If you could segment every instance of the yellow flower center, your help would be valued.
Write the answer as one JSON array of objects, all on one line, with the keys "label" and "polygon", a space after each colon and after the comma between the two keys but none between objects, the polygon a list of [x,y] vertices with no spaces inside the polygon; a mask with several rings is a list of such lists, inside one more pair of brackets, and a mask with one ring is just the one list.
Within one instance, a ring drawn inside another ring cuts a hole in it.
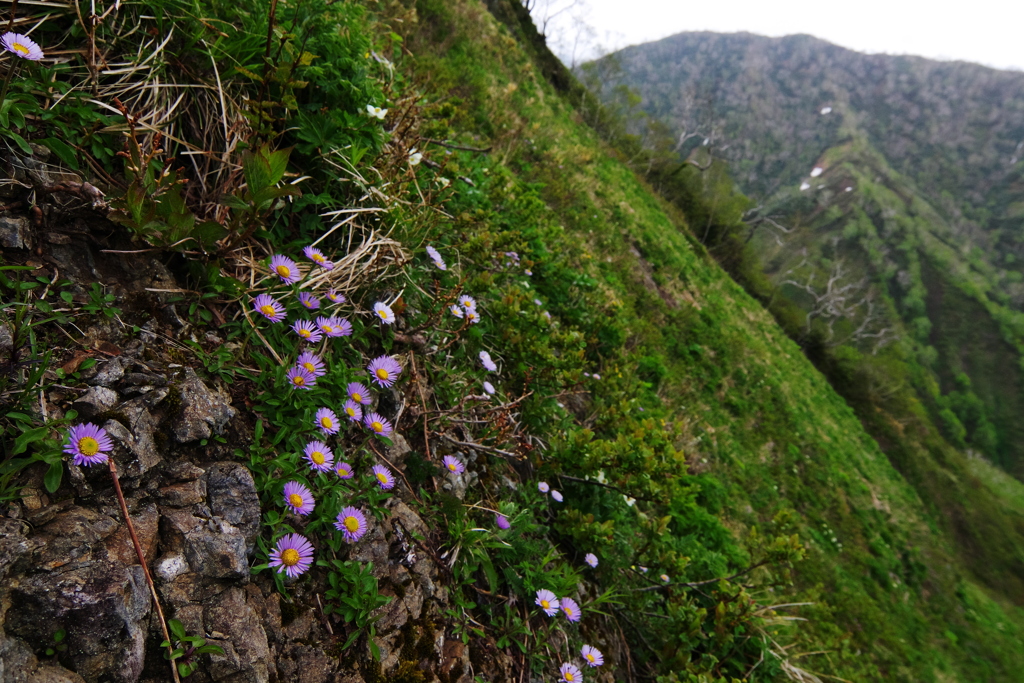
[{"label": "yellow flower center", "polygon": [[290,505],[297,508],[302,506],[304,502],[302,496],[296,493],[289,494],[288,501]]},{"label": "yellow flower center", "polygon": [[328,417],[326,416],[321,418],[320,423],[323,428],[328,429],[333,428],[333,421]]},{"label": "yellow flower center", "polygon": [[[378,421],[371,422],[371,429],[377,433],[383,433],[384,427],[382,423]],[[380,475],[377,476],[380,478]]]},{"label": "yellow flower center", "polygon": [[343,466],[339,466],[336,470],[336,472],[340,475],[344,476],[350,474],[350,472],[347,467]]},{"label": "yellow flower center", "polygon": [[293,383],[297,386],[304,386],[305,384],[305,379],[300,375],[296,375],[293,379]]},{"label": "yellow flower center", "polygon": [[452,463],[448,465],[448,469],[453,472],[457,471],[457,467],[455,463]]},{"label": "yellow flower center", "polygon": [[302,364],[302,367],[311,373],[315,372],[315,367],[313,363],[307,362]]},{"label": "yellow flower center", "polygon": [[361,394],[354,392],[351,394],[351,398],[357,403],[362,403],[362,398]]},{"label": "yellow flower center", "polygon": [[585,657],[589,662],[593,663],[595,660],[594,654],[589,653],[585,655]]},{"label": "yellow flower center", "polygon": [[287,548],[281,552],[280,557],[282,564],[289,567],[297,564],[300,560],[300,556],[297,550],[293,548]]},{"label": "yellow flower center", "polygon": [[359,527],[359,521],[353,516],[349,516],[345,518],[343,523],[346,529],[350,532],[354,532],[358,531]]},{"label": "yellow flower center", "polygon": [[322,465],[325,461],[325,457],[323,453],[319,451],[315,451],[311,453],[310,458],[313,463],[317,465]]},{"label": "yellow flower center", "polygon": [[276,315],[276,311],[272,305],[267,304],[260,307],[260,312],[267,316],[272,316]]},{"label": "yellow flower center", "polygon": [[89,437],[84,437],[78,440],[78,448],[82,455],[89,457],[94,456],[98,453],[100,447],[98,442],[95,438]]},{"label": "yellow flower center", "polygon": [[384,309],[380,309],[379,308],[378,313],[381,318],[381,319],[386,320],[388,316],[386,310]]},{"label": "yellow flower center", "polygon": [[30,52],[29,48],[25,46],[20,43],[15,42],[12,43],[12,47],[18,54],[22,55],[26,55]]},{"label": "yellow flower center", "polygon": [[325,262],[326,258],[319,254],[313,254],[311,258],[315,262],[319,264]]},{"label": "yellow flower center", "polygon": [[389,482],[387,475],[384,473],[380,473],[380,472],[375,475],[378,481],[385,484]]},{"label": "yellow flower center", "polygon": [[476,318],[476,314],[472,311],[468,311],[465,316],[470,320],[472,320]]},{"label": "yellow flower center", "polygon": [[286,278],[290,276],[290,270],[287,266],[282,264],[276,267],[276,272],[280,277]]},{"label": "yellow flower center", "polygon": [[564,677],[566,681],[570,682],[570,683],[575,680],[574,674],[572,672],[568,671],[564,673]]},{"label": "yellow flower center", "polygon": [[309,338],[311,335],[311,331],[308,329],[304,328],[300,328],[298,332],[299,335],[305,338]]},{"label": "yellow flower center", "polygon": [[542,598],[541,603],[542,608],[546,610],[550,607],[550,604],[548,600],[543,599]]},{"label": "yellow flower center", "polygon": [[351,417],[355,417],[355,409],[351,407],[346,407],[345,410],[346,414],[351,418]]},{"label": "yellow flower center", "polygon": [[329,325],[322,325],[322,328],[325,333],[330,334],[332,333],[334,329],[333,326]]},{"label": "yellow flower center", "polygon": [[389,376],[388,371],[384,368],[378,368],[375,373],[378,378],[382,380],[387,380]]}]

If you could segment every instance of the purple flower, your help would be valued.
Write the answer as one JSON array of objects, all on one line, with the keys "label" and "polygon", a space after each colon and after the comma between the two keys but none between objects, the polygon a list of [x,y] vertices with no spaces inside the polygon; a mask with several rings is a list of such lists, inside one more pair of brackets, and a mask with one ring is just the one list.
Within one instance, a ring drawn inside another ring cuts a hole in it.
[{"label": "purple flower", "polygon": [[560,605],[558,598],[550,591],[546,589],[537,590],[535,604],[539,605],[548,617],[553,616],[558,612]]},{"label": "purple flower", "polygon": [[480,319],[480,315],[476,309],[467,309],[465,312],[465,317],[470,323],[475,324],[479,323]]},{"label": "purple flower", "polygon": [[549,485],[545,482],[539,482],[538,485],[538,490],[542,493],[547,493],[551,490],[550,489]]},{"label": "purple flower", "polygon": [[525,269],[524,272],[524,274],[528,276],[532,276],[533,274],[531,270],[527,269]]},{"label": "purple flower", "polygon": [[364,418],[364,424],[377,435],[383,437],[389,437],[393,430],[392,426],[388,420],[377,413],[369,413]]},{"label": "purple flower", "polygon": [[581,649],[581,655],[588,663],[589,667],[594,667],[601,666],[604,662],[602,653],[598,649],[588,645],[584,645]]},{"label": "purple flower", "polygon": [[391,387],[396,380],[402,369],[398,362],[394,360],[391,356],[381,356],[371,361],[367,368],[371,375],[371,379],[380,386],[385,387]]},{"label": "purple flower", "polygon": [[371,397],[369,391],[365,385],[357,382],[353,382],[348,384],[346,391],[351,400],[359,404],[368,405],[371,403]]},{"label": "purple flower", "polygon": [[333,337],[350,336],[352,332],[352,326],[347,320],[332,316],[328,317],[321,316],[316,319],[316,324],[321,331],[328,337]]},{"label": "purple flower", "polygon": [[287,257],[276,253],[271,259],[270,266],[271,271],[279,277],[284,284],[293,284],[299,280],[301,275],[297,265],[294,261]]},{"label": "purple flower", "polygon": [[483,387],[484,391],[489,395],[493,395],[495,393],[495,389],[493,385],[487,381],[483,381]]},{"label": "purple flower", "polygon": [[662,573],[659,578],[665,583],[669,583],[670,581],[670,577],[666,574]]},{"label": "purple flower", "polygon": [[497,371],[497,366],[491,358],[489,353],[486,351],[481,351],[479,354],[479,359],[486,370],[493,372]]},{"label": "purple flower", "polygon": [[570,663],[566,662],[561,665],[560,668],[561,678],[559,679],[560,683],[579,683],[583,680],[582,673],[578,667]]},{"label": "purple flower", "polygon": [[585,563],[592,568],[596,568],[598,565],[598,559],[595,554],[591,553],[587,553],[584,559]]},{"label": "purple flower", "polygon": [[538,306],[542,306],[542,301],[538,299],[534,298],[533,303]]},{"label": "purple flower", "polygon": [[345,541],[350,543],[358,541],[366,532],[368,526],[366,518],[362,511],[350,506],[344,508],[338,515],[334,525],[338,530],[343,532],[343,537]]},{"label": "purple flower", "polygon": [[463,295],[458,298],[458,303],[466,310],[475,310],[477,304],[474,298],[468,295]]},{"label": "purple flower", "polygon": [[325,434],[332,435],[338,433],[340,426],[338,419],[335,413],[328,408],[320,408],[315,415],[317,427]]},{"label": "purple flower", "polygon": [[294,513],[300,515],[307,515],[311,513],[315,506],[315,501],[313,495],[307,487],[298,482],[290,481],[285,484],[283,493],[286,506]]},{"label": "purple flower", "polygon": [[299,292],[299,298],[300,302],[307,310],[314,310],[319,308],[320,304],[319,300],[316,296],[309,292]]},{"label": "purple flower", "polygon": [[289,578],[295,578],[308,570],[312,563],[314,548],[305,536],[295,533],[284,535],[279,539],[274,550],[270,551],[270,567],[276,568],[278,573],[285,572]]},{"label": "purple flower", "polygon": [[332,270],[334,267],[334,263],[327,259],[319,249],[311,246],[308,246],[304,248],[303,252],[307,259],[309,259],[317,264],[327,270]]},{"label": "purple flower", "polygon": [[64,452],[73,456],[73,463],[78,466],[90,466],[107,462],[109,453],[113,447],[113,443],[103,428],[91,423],[86,423],[73,426],[69,431],[69,444],[64,447]]},{"label": "purple flower", "polygon": [[309,321],[303,320],[295,322],[292,326],[293,331],[302,338],[307,341],[313,343],[317,343],[322,339],[322,335],[315,325]]},{"label": "purple flower", "polygon": [[316,379],[315,375],[304,367],[300,366],[296,366],[289,369],[286,374],[288,380],[293,388],[308,390],[312,388],[316,383]]},{"label": "purple flower", "polygon": [[283,307],[274,298],[267,294],[259,294],[253,302],[254,309],[273,323],[281,322],[285,317],[285,312]]},{"label": "purple flower", "polygon": [[337,292],[333,288],[327,292],[326,297],[333,303],[343,303],[347,300],[345,296]]},{"label": "purple flower", "polygon": [[388,490],[394,487],[395,481],[394,477],[390,470],[386,467],[381,465],[374,465],[372,468],[372,472],[379,485],[382,490]]},{"label": "purple flower", "polygon": [[429,245],[426,247],[426,251],[436,267],[443,271],[447,270],[447,267],[439,251],[435,248]]},{"label": "purple flower", "polygon": [[500,530],[505,530],[509,529],[511,525],[509,521],[505,516],[500,514],[496,514],[495,517],[496,524]]},{"label": "purple flower", "polygon": [[560,604],[560,608],[570,622],[577,622],[580,620],[582,612],[578,604],[572,598],[566,597],[561,599]]},{"label": "purple flower", "polygon": [[389,325],[394,323],[396,319],[391,307],[382,302],[376,302],[373,307],[375,314],[379,317],[382,322]]},{"label": "purple flower", "polygon": [[556,490],[551,490],[551,496],[555,501],[560,503],[563,502],[563,497],[560,492]]},{"label": "purple flower", "polygon": [[353,470],[352,466],[348,463],[344,462],[338,462],[335,467],[335,471],[341,479],[351,479],[353,476]]},{"label": "purple flower", "polygon": [[452,456],[443,456],[443,466],[449,471],[455,474],[462,474],[465,470],[465,465],[458,459]]},{"label": "purple flower", "polygon": [[460,319],[464,317],[464,310],[457,305],[453,304],[449,309],[452,314],[456,317]]},{"label": "purple flower", "polygon": [[597,380],[601,380],[601,376],[599,374],[595,373],[592,376],[593,379]]},{"label": "purple flower", "polygon": [[320,441],[312,441],[305,447],[304,452],[305,459],[309,462],[311,469],[325,472],[333,469],[334,457],[332,451],[326,444]]},{"label": "purple flower", "polygon": [[362,410],[360,405],[349,398],[344,405],[343,410],[347,417],[352,421],[360,421],[362,418]]},{"label": "purple flower", "polygon": [[41,60],[44,56],[43,52],[39,46],[32,40],[24,35],[11,32],[7,32],[0,36],[0,41],[6,50],[21,58],[36,61]]},{"label": "purple flower", "polygon": [[299,355],[296,362],[296,366],[304,369],[315,377],[319,377],[325,375],[325,369],[322,360],[317,354],[307,351]]}]

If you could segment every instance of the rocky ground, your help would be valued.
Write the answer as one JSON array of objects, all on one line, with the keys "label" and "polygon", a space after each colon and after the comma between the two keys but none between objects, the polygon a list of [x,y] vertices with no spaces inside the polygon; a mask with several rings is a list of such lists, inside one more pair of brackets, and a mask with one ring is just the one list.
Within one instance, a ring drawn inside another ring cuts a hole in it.
[{"label": "rocky ground", "polygon": [[[245,406],[247,387],[206,379],[182,339],[218,346],[216,331],[198,331],[167,300],[181,286],[158,253],[110,253],[138,250],[116,227],[99,219],[80,196],[66,195],[67,202],[80,204],[79,218],[55,220],[45,213],[0,216],[4,262],[33,266],[32,276],[71,280],[76,303],[85,301],[92,282],[102,283],[122,313],[76,319],[63,343],[52,348],[57,364],[71,372],[88,357],[99,360],[75,383],[55,386],[39,396],[39,414],[52,421],[73,407],[81,418],[103,426],[116,442],[114,457],[130,513],[166,615],[180,621],[190,635],[199,635],[224,648],[224,655],[210,655],[188,680],[251,682],[468,681],[478,674],[497,681],[508,677],[511,661],[485,640],[468,647],[445,632],[447,568],[421,540],[431,537],[427,525],[398,494],[390,501],[390,513],[347,558],[372,563],[383,594],[392,597],[377,625],[381,662],[368,657],[365,642],[341,651],[350,630],[336,615],[325,616],[319,596],[325,587],[305,582],[287,597],[277,592],[267,571],[253,576],[249,567],[267,561],[256,553],[261,526],[260,503],[251,473],[232,453],[247,446],[254,419]],[[0,681],[15,683],[170,681],[171,673],[160,646],[163,637],[143,572],[121,514],[107,468],[76,468],[68,458],[61,487],[51,495],[43,487],[44,464],[26,468],[18,482],[18,497],[0,506]],[[58,631],[66,630],[65,650],[49,657],[44,654]],[[388,457],[400,463],[407,448],[400,437]],[[10,329],[0,336],[0,354],[11,356]]]}]

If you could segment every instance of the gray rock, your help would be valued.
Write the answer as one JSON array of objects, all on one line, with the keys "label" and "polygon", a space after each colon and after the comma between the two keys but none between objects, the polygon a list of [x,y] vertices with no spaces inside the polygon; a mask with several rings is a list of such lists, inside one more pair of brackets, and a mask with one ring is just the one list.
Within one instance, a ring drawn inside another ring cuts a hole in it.
[{"label": "gray rock", "polygon": [[180,460],[166,464],[163,471],[165,479],[170,482],[183,482],[194,481],[205,475],[205,470],[183,460]]},{"label": "gray rock", "polygon": [[108,562],[93,562],[62,573],[39,574],[14,581],[10,588],[11,607],[7,613],[6,631],[31,642],[48,642],[61,627],[67,631],[67,659],[74,663],[74,670],[88,680],[106,679],[124,683],[134,683],[140,677],[144,659],[145,629],[143,620],[150,611],[151,602],[142,567],[137,565],[130,567]]},{"label": "gray rock", "polygon": [[31,224],[29,218],[22,216],[15,217],[9,216],[0,216],[0,246],[7,248],[28,249],[32,247],[32,239]]},{"label": "gray rock", "polygon": [[206,485],[208,493],[208,504],[213,514],[227,521],[241,530],[245,537],[248,550],[252,552],[260,527],[261,514],[259,498],[252,475],[244,465],[236,462],[219,462],[207,468]]},{"label": "gray rock", "polygon": [[[30,543],[22,533],[25,529],[25,523],[14,519],[0,518],[0,580],[4,579],[16,560],[30,551]],[[5,680],[1,674],[0,680]]]},{"label": "gray rock", "polygon": [[202,480],[191,481],[171,484],[158,489],[155,494],[161,504],[173,507],[184,507],[204,502],[206,495],[206,488]]},{"label": "gray rock", "polygon": [[22,640],[15,638],[0,637],[0,681],[7,683],[26,683],[30,672],[34,670],[38,664],[37,658]]},{"label": "gray rock", "polygon": [[161,507],[162,547],[169,552],[181,553],[193,571],[205,577],[221,579],[248,577],[248,571],[246,537],[240,529],[220,517],[204,520],[194,515],[187,509]]},{"label": "gray rock", "polygon": [[124,360],[120,357],[115,357],[100,363],[96,367],[96,372],[87,381],[88,385],[97,386],[109,387],[121,380],[124,375]]},{"label": "gray rock", "polygon": [[156,563],[154,570],[155,575],[160,579],[167,582],[172,581],[179,576],[188,572],[190,568],[183,555],[176,553],[162,556]]},{"label": "gray rock", "polygon": [[76,673],[67,670],[57,664],[49,663],[41,663],[37,669],[28,676],[25,683],[85,683],[84,679]]},{"label": "gray rock", "polygon": [[119,400],[118,394],[113,390],[103,386],[93,386],[84,394],[74,401],[73,406],[79,413],[80,418],[90,420],[99,414],[110,410],[116,406]]},{"label": "gray rock", "polygon": [[117,520],[91,509],[78,506],[71,506],[55,516],[51,522],[42,527],[33,540],[40,542],[39,548],[32,558],[35,568],[50,571],[57,570],[63,567],[91,560],[93,549],[117,531],[119,524]]},{"label": "gray rock", "polygon": [[226,398],[219,393],[210,390],[197,376],[191,368],[185,368],[183,381],[179,387],[181,398],[181,410],[172,422],[171,429],[177,441],[183,443],[208,438],[214,433],[219,434],[236,413]]},{"label": "gray rock", "polygon": [[266,634],[263,629],[257,609],[247,600],[245,591],[237,587],[231,587],[221,593],[206,606],[204,612],[204,624],[207,632],[212,636],[216,633],[225,635],[225,641],[212,641],[224,648],[224,656],[213,655],[210,670],[211,677],[215,680],[229,679],[233,683],[266,683],[269,679],[268,664],[271,660]]}]

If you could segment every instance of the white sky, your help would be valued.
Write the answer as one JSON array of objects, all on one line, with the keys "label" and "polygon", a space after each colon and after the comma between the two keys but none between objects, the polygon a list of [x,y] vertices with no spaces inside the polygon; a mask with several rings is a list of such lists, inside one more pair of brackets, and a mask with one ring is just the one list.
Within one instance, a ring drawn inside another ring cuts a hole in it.
[{"label": "white sky", "polygon": [[571,63],[574,43],[577,62],[626,46],[655,40],[684,31],[748,32],[770,36],[805,33],[860,52],[918,55],[936,59],[957,59],[1005,69],[1024,70],[1024,0],[856,0],[845,2],[814,2],[810,0],[531,0],[535,21],[540,28],[546,16],[553,16],[548,25],[549,42],[564,61]]}]

